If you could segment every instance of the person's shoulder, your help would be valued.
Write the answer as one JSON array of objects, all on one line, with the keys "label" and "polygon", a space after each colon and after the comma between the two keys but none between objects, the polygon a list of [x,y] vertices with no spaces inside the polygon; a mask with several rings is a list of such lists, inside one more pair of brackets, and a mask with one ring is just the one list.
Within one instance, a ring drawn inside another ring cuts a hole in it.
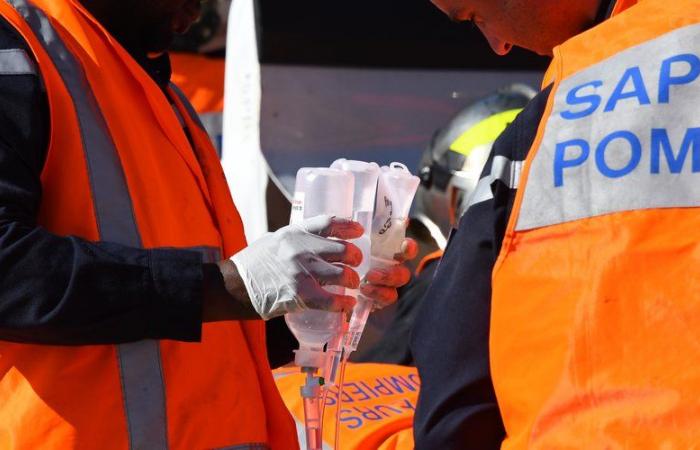
[{"label": "person's shoulder", "polygon": [[552,92],[552,85],[549,85],[535,96],[515,119],[504,131],[494,143],[493,152],[494,156],[502,156],[514,161],[524,161],[534,141],[541,122],[549,99]]}]

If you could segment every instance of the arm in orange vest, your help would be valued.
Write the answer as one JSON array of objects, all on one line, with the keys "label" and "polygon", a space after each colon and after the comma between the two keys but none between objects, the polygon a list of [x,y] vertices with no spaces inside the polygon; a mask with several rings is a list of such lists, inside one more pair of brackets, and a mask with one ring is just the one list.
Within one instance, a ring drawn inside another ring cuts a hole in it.
[{"label": "arm in orange vest", "polygon": [[[92,344],[106,342],[122,342],[147,338],[162,338],[192,341],[199,340],[201,324],[201,300],[197,294],[202,282],[202,267],[200,255],[187,251],[134,249],[114,244],[89,242],[78,238],[52,234],[37,225],[42,196],[40,179],[45,160],[49,134],[48,112],[44,90],[36,73],[0,75],[0,204],[0,330],[0,339],[16,341],[56,344]],[[0,49],[31,54],[24,42],[4,20],[0,20]]]}]

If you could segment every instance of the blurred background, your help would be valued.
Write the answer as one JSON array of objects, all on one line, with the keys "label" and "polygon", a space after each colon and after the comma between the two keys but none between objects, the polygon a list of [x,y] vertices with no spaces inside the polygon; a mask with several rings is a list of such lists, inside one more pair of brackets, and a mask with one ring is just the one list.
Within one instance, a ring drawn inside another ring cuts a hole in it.
[{"label": "blurred background", "polygon": [[[287,193],[292,190],[296,171],[302,166],[326,166],[339,157],[376,161],[381,164],[399,160],[415,170],[421,154],[435,132],[466,105],[507,84],[519,82],[538,87],[547,59],[517,49],[505,58],[492,53],[478,29],[467,23],[453,23],[427,0],[355,0],[341,3],[322,0],[287,2],[276,0],[233,0],[253,3],[257,46],[261,72],[260,147],[269,167]],[[208,0],[200,23],[176,43],[179,51],[204,53],[211,58],[224,58],[230,0]],[[243,33],[239,39],[250,39]]]}]

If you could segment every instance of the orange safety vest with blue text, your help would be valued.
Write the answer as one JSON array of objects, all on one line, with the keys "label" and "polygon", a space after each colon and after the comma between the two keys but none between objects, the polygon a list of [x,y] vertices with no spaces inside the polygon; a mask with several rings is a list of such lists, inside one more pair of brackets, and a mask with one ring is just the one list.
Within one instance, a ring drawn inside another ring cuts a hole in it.
[{"label": "orange safety vest with blue text", "polygon": [[[414,446],[412,425],[417,400],[420,389],[420,380],[416,368],[403,366],[384,364],[360,364],[348,363],[346,368],[344,386],[338,403],[338,386],[333,386],[329,388],[324,411],[323,432],[323,450],[406,450],[412,450]],[[300,387],[305,383],[305,378],[298,368],[291,367],[274,370],[276,382],[285,402],[295,419],[300,441],[305,445],[304,409],[303,400],[300,395]],[[340,429],[338,446],[334,448],[336,415],[340,403]]]},{"label": "orange safety vest with blue text", "polygon": [[582,449],[690,449],[700,444],[700,161],[700,2],[696,0],[626,0],[618,2],[611,19],[555,48],[550,78],[555,83],[537,135],[527,159],[501,251],[494,270],[490,345],[491,373],[506,432],[504,450],[577,448]]},{"label": "orange safety vest with blue text", "polygon": [[[31,49],[47,92],[52,133],[41,179],[43,195],[37,223],[54,234],[147,248],[167,247],[188,248],[201,252],[204,262],[231,256],[246,245],[240,218],[233,204],[216,154],[189,103],[173,84],[166,94],[76,0],[0,0],[0,15],[18,31]],[[95,449],[122,450],[263,449],[286,450],[297,448],[294,424],[275,387],[266,356],[263,321],[205,323],[200,344],[151,340],[119,345],[67,346],[34,345],[0,342],[0,449]],[[180,121],[184,121],[193,141],[189,142]]]}]

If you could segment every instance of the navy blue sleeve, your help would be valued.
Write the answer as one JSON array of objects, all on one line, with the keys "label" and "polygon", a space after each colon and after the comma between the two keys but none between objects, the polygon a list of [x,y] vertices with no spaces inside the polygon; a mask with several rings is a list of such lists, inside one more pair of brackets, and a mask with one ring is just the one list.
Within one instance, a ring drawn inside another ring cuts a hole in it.
[{"label": "navy blue sleeve", "polygon": [[[150,338],[195,341],[201,338],[203,275],[202,257],[194,252],[174,250],[145,250],[104,243],[94,243],[73,237],[61,237],[51,234],[36,223],[42,192],[40,177],[46,155],[49,131],[47,98],[40,77],[30,74],[1,74],[0,79],[0,339],[17,342],[67,345],[119,343]],[[0,18],[0,49],[21,49],[31,55],[25,43],[7,23]]]},{"label": "navy blue sleeve", "polygon": [[[499,450],[504,437],[504,430],[490,374],[489,359],[489,336],[492,270],[498,255],[517,190],[499,180],[491,184],[492,198],[470,207],[460,221],[458,229],[453,232],[444,256],[423,302],[411,338],[411,347],[422,382],[422,386],[415,417],[414,429],[416,450]],[[533,143],[551,89],[547,89],[536,97],[497,140],[481,177],[490,175],[494,156],[501,156],[513,161],[523,161]]]}]

